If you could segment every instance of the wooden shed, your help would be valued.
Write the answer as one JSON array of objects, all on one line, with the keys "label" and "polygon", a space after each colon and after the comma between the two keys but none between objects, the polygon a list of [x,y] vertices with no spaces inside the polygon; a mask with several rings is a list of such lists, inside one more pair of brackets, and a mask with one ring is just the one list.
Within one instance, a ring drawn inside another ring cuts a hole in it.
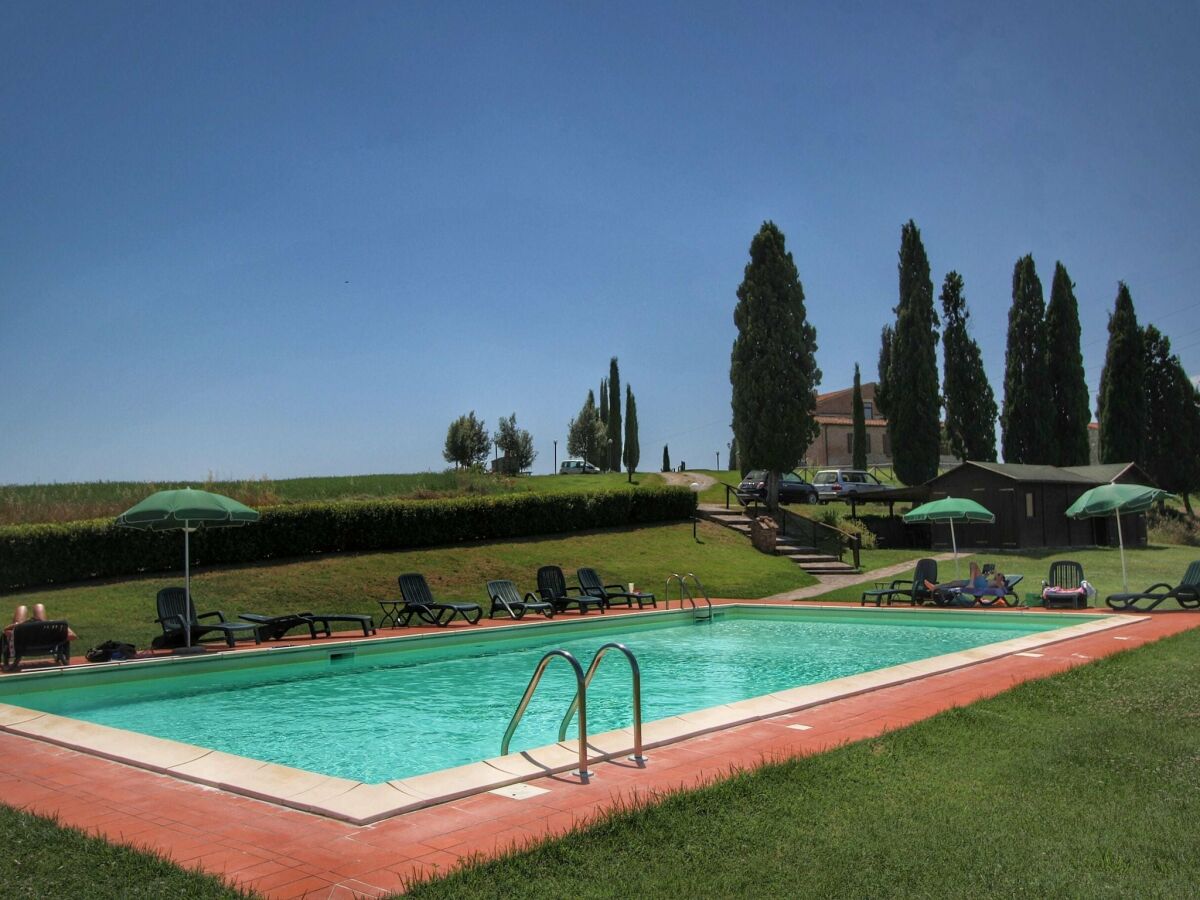
[{"label": "wooden shed", "polygon": [[[1153,484],[1144,471],[1131,463],[1060,468],[1051,466],[973,462],[968,461],[927,482],[930,501],[949,496],[973,499],[995,514],[997,520],[991,525],[956,525],[955,532],[959,548],[979,547],[1006,549],[1052,547],[1116,546],[1117,542],[1115,518],[1074,520],[1065,516],[1065,510],[1088,489],[1109,482]],[[1126,546],[1145,546],[1147,539],[1145,515],[1123,516],[1121,524]],[[949,526],[934,525],[932,532],[933,548],[950,548]]]}]

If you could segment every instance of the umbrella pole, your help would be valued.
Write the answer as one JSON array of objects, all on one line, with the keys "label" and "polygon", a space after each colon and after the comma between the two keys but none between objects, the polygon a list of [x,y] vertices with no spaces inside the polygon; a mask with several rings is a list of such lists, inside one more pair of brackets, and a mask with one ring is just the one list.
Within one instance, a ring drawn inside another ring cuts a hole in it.
[{"label": "umbrella pole", "polygon": [[957,549],[954,525],[954,520],[950,518],[949,522],[952,541],[952,547],[954,555],[955,569],[955,578],[958,579],[959,573],[959,563],[957,553]]},{"label": "umbrella pole", "polygon": [[186,520],[184,524],[185,544],[185,611],[186,619],[184,623],[185,631],[185,648],[191,649],[191,628],[192,610],[190,594],[190,531]]},{"label": "umbrella pole", "polygon": [[1120,520],[1120,512],[1118,511],[1116,515],[1117,526],[1122,567],[1123,587],[1124,592],[1128,593],[1128,583],[1126,569],[1126,564],[1124,555],[1123,538]]}]

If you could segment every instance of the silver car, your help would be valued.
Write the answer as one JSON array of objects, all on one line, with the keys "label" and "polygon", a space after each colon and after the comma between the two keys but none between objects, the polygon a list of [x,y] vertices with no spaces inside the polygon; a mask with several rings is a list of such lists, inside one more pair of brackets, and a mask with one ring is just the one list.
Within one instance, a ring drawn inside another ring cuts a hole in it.
[{"label": "silver car", "polygon": [[886,490],[888,486],[880,482],[878,478],[866,471],[851,469],[828,469],[818,471],[813,479],[813,485],[816,489],[820,502],[825,503],[832,501],[854,499],[860,502],[867,495]]}]

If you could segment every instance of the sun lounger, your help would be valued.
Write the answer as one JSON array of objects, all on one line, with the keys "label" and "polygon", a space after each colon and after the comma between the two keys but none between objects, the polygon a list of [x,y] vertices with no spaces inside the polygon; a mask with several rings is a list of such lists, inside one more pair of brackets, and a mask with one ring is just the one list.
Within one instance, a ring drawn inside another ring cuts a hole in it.
[{"label": "sun lounger", "polygon": [[[154,621],[161,625],[163,633],[152,640],[152,648],[182,647],[189,642],[188,635],[190,630],[190,644],[199,644],[203,638],[214,633],[222,636],[229,647],[234,647],[239,636],[252,637],[257,644],[261,642],[257,626],[247,623],[228,622],[220,610],[196,614],[193,600],[189,622],[186,593],[183,588],[172,587],[159,590],[156,600],[158,616]],[[217,622],[204,622],[200,620],[216,617]]]},{"label": "sun lounger", "polygon": [[279,640],[289,631],[295,628],[308,627],[310,638],[316,638],[320,630],[324,637],[332,637],[331,623],[352,623],[362,628],[364,637],[376,632],[372,616],[355,614],[316,614],[309,612],[271,616],[248,613],[239,615],[240,619],[254,624],[260,628],[260,638],[264,639]]},{"label": "sun lounger", "polygon": [[499,611],[506,611],[513,619],[520,619],[529,611],[539,612],[548,618],[552,618],[555,612],[553,604],[547,601],[539,600],[536,594],[528,592],[523,597],[512,580],[495,580],[487,582],[487,591],[491,601],[489,618],[494,618]]},{"label": "sun lounger", "polygon": [[23,658],[29,656],[52,656],[57,665],[69,664],[69,628],[66,620],[30,620],[12,626],[11,630],[1,636],[0,667],[6,671],[17,671]]},{"label": "sun lounger", "polygon": [[1152,610],[1165,600],[1174,599],[1182,608],[1191,609],[1200,607],[1200,559],[1190,564],[1183,578],[1178,585],[1172,586],[1165,582],[1152,585],[1143,591],[1113,594],[1106,598],[1106,605],[1115,610],[1135,610],[1144,612]]},{"label": "sun lounger", "polygon": [[912,579],[896,579],[891,582],[889,587],[863,591],[860,600],[860,606],[872,600],[878,607],[884,599],[889,606],[894,598],[906,599],[913,605],[921,605],[927,600],[935,600],[933,594],[926,586],[925,581],[937,584],[937,562],[929,558],[924,558],[917,561]]},{"label": "sun lounger", "polygon": [[542,566],[537,573],[538,592],[543,600],[551,603],[556,611],[565,611],[573,606],[578,609],[581,615],[586,613],[590,608],[597,608],[604,614],[608,603],[604,599],[583,594],[568,594],[568,589],[562,569],[558,566]]},{"label": "sun lounger", "polygon": [[582,593],[602,599],[610,606],[616,603],[623,603],[628,607],[632,607],[633,601],[637,601],[639,608],[643,608],[647,603],[656,608],[656,599],[654,593],[630,593],[622,589],[622,585],[618,584],[605,585],[595,569],[589,568],[581,568],[576,571]]},{"label": "sun lounger", "polygon": [[470,624],[477,624],[483,615],[482,607],[475,603],[436,602],[423,575],[416,573],[407,573],[399,576],[398,581],[404,605],[397,613],[397,624],[411,625],[414,614],[423,622],[445,628],[456,617],[460,617]]}]

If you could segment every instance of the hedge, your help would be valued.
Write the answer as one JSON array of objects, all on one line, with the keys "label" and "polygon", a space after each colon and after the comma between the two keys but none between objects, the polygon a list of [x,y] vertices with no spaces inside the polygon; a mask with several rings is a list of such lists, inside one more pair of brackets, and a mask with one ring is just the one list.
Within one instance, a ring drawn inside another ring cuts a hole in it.
[{"label": "hedge", "polygon": [[[202,529],[191,535],[192,565],[243,563],[331,552],[396,550],[479,540],[492,540],[683,519],[693,514],[696,498],[688,488],[665,487],[597,492],[529,494],[434,500],[375,500],[296,504],[262,508],[259,522],[245,527]],[[0,526],[0,590],[10,591],[52,584],[182,568],[181,536],[179,531],[145,532],[115,526],[110,518],[60,524]]]}]

